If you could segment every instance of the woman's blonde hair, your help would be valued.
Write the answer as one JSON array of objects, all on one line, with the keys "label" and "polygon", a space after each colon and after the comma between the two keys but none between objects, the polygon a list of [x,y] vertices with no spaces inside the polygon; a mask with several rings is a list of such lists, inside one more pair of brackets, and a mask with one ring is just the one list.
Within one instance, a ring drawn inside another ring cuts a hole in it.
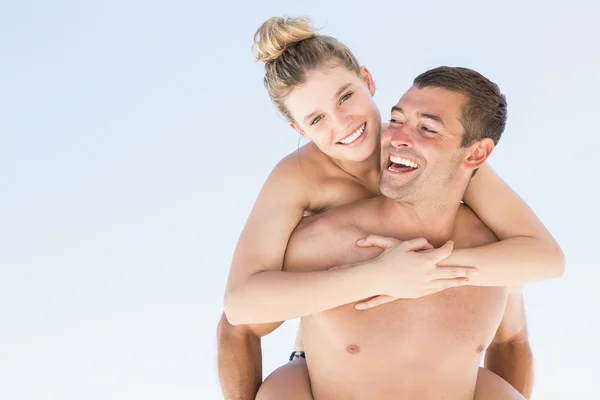
[{"label": "woman's blonde hair", "polygon": [[278,109],[289,121],[294,121],[284,104],[284,100],[294,87],[304,82],[307,73],[323,66],[343,66],[359,75],[360,67],[354,55],[346,46],[334,38],[316,33],[309,17],[284,18],[280,17],[273,17],[264,22],[254,35],[254,41],[253,52],[257,61],[265,62],[265,72],[264,83],[270,97]]}]

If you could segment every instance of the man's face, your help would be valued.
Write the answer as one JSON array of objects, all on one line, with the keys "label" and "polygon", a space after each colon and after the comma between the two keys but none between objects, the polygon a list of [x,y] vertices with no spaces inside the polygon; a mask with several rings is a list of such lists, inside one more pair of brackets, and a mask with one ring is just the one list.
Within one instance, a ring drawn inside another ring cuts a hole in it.
[{"label": "man's face", "polygon": [[391,199],[412,202],[422,201],[432,196],[436,197],[443,196],[444,189],[455,183],[455,178],[465,158],[468,149],[460,147],[465,130],[460,120],[463,106],[469,101],[465,95],[444,89],[432,87],[419,88],[412,86],[392,109],[389,127],[383,133],[381,138],[382,168],[380,187],[382,194]]}]

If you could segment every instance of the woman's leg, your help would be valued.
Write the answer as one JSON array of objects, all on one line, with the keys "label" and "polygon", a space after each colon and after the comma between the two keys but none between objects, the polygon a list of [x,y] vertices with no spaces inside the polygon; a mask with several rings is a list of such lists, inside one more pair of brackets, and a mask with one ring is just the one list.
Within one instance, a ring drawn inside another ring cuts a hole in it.
[{"label": "woman's leg", "polygon": [[290,400],[313,400],[306,361],[303,357],[303,353],[297,357],[293,357],[300,352],[294,352],[291,361],[272,372],[266,379],[261,386],[257,395],[256,400],[279,400],[283,399]]},{"label": "woman's leg", "polygon": [[302,336],[302,326],[300,321],[297,332],[296,340],[294,344],[294,351],[290,357],[290,361],[271,373],[262,384],[257,395],[256,400],[313,400],[309,376],[305,358]]},{"label": "woman's leg", "polygon": [[474,400],[525,400],[525,398],[512,386],[498,375],[484,368],[479,368],[479,369]]}]

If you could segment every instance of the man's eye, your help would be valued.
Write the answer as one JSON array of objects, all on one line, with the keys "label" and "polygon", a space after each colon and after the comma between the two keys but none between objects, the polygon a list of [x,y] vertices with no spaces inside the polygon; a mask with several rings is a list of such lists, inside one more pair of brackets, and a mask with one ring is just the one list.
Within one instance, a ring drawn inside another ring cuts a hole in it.
[{"label": "man's eye", "polygon": [[422,129],[427,132],[430,133],[435,133],[437,132],[425,126],[423,126]]}]

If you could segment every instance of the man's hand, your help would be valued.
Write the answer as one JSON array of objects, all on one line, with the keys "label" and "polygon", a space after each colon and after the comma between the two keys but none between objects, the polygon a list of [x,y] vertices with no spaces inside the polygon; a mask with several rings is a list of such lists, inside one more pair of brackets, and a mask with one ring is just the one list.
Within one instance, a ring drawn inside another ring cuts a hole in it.
[{"label": "man's hand", "polygon": [[432,294],[448,288],[467,285],[469,281],[469,276],[477,273],[476,269],[471,267],[441,267],[436,264],[449,256],[455,247],[452,241],[448,241],[442,246],[436,249],[425,238],[419,238],[406,241],[401,241],[393,238],[374,235],[370,235],[356,243],[360,247],[378,247],[384,250],[377,258],[373,259],[369,266],[372,270],[374,280],[373,284],[380,288],[383,294],[356,304],[355,309],[360,310],[370,309],[400,298],[418,298]]}]

